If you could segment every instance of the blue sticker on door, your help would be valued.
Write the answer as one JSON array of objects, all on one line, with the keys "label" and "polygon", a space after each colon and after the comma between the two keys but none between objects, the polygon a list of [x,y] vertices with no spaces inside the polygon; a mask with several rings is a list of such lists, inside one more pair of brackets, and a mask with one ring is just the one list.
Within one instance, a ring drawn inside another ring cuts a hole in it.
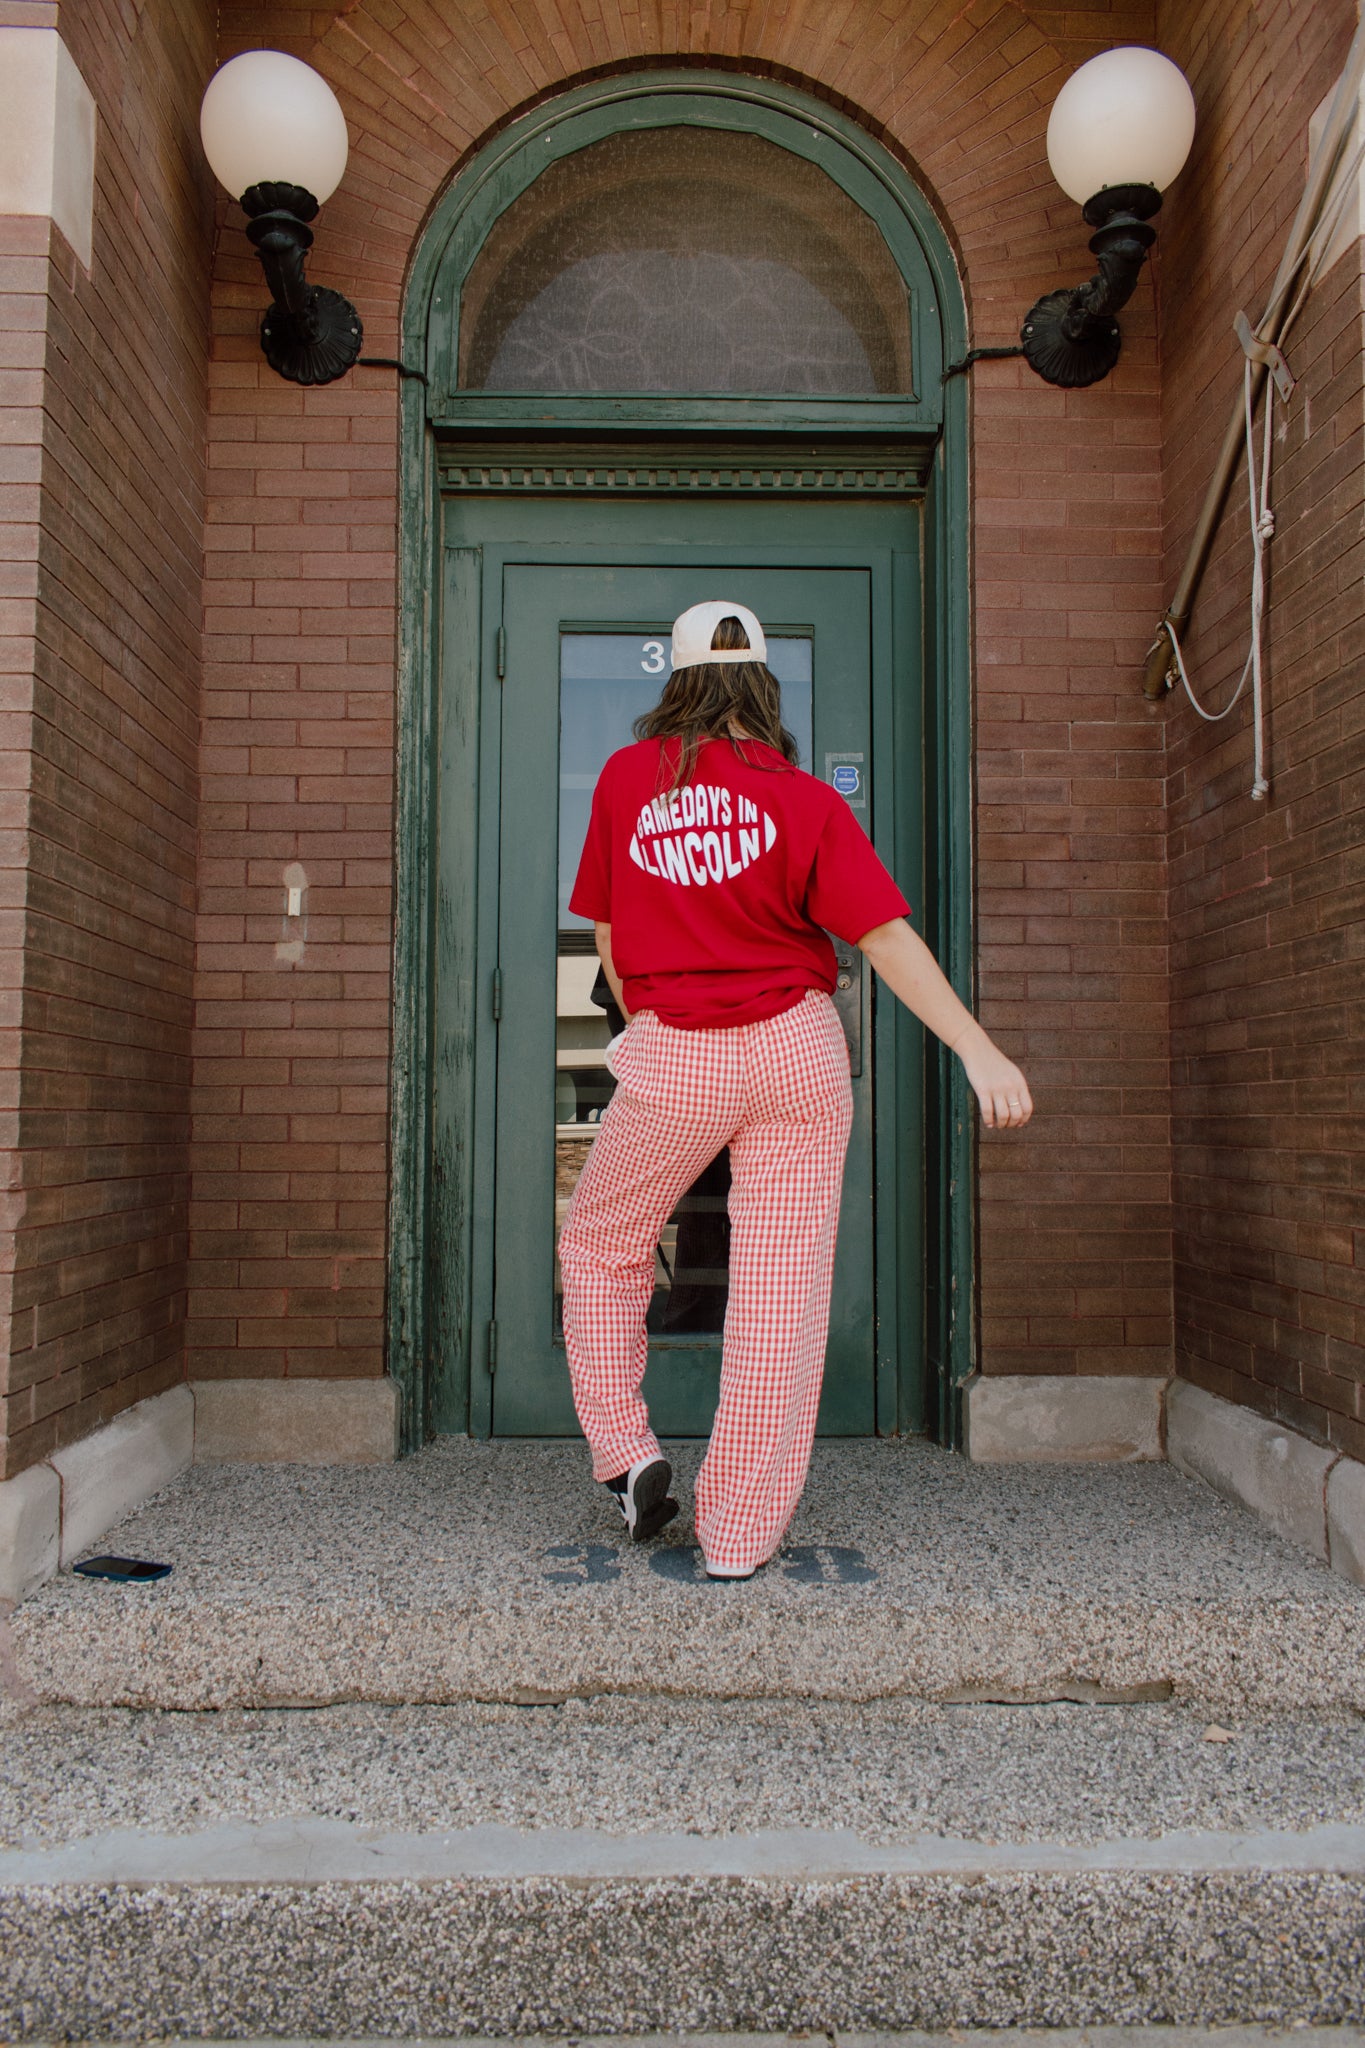
[{"label": "blue sticker on door", "polygon": [[860,752],[825,753],[826,779],[839,794],[845,798],[851,808],[857,809],[866,808],[866,794],[864,772],[864,754]]}]

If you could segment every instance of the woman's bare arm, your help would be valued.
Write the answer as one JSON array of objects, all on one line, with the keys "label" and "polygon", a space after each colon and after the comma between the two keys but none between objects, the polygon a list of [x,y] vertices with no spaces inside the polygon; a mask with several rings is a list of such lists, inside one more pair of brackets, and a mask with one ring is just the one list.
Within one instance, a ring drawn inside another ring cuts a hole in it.
[{"label": "woman's bare arm", "polygon": [[1033,1105],[1024,1074],[1000,1052],[956,995],[927,946],[904,919],[894,919],[867,932],[858,943],[876,971],[898,998],[959,1057],[980,1104],[983,1122],[990,1128],[1020,1127],[1030,1121]]},{"label": "woman's bare arm", "polygon": [[609,922],[596,921],[594,929],[597,952],[616,1003],[627,1023],[632,1020],[625,1007],[622,984],[615,968],[611,948],[611,926]]}]

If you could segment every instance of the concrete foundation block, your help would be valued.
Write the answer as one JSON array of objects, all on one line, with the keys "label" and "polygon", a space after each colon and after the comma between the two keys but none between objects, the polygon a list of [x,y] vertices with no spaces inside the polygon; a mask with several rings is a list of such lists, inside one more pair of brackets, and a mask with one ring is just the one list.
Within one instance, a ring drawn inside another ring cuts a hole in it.
[{"label": "concrete foundation block", "polygon": [[966,1450],[974,1462],[1101,1461],[1124,1462],[1161,1459],[1161,1401],[1166,1381],[1142,1376],[988,1376],[976,1374],[965,1388]]},{"label": "concrete foundation block", "polygon": [[313,1465],[355,1465],[393,1462],[397,1454],[399,1413],[397,1385],[389,1378],[360,1380],[210,1380],[194,1382],[196,1463],[299,1463]]},{"label": "concrete foundation block", "polygon": [[1326,1486],[1326,1505],[1329,1559],[1334,1570],[1357,1584],[1365,1586],[1365,1464],[1344,1456],[1329,1473]]},{"label": "concrete foundation block", "polygon": [[1315,1444],[1286,1426],[1266,1419],[1182,1380],[1170,1384],[1167,1400],[1167,1448],[1169,1460],[1187,1475],[1200,1477],[1219,1492],[1253,1509],[1280,1535],[1325,1560],[1328,1552],[1325,1494],[1328,1475],[1339,1454]]},{"label": "concrete foundation block", "polygon": [[138,1404],[87,1437],[53,1454],[49,1464],[61,1481],[61,1563],[66,1564],[76,1558],[116,1522],[173,1480],[192,1463],[194,1434],[194,1398],[188,1386],[182,1385]]},{"label": "concrete foundation block", "polygon": [[0,1601],[20,1602],[58,1569],[60,1537],[61,1482],[49,1465],[37,1466],[0,1483]]}]

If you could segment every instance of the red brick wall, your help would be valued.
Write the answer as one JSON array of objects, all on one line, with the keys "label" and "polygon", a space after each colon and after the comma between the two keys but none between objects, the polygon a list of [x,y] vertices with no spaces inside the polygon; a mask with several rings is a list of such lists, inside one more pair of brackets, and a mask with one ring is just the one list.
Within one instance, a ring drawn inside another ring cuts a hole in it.
[{"label": "red brick wall", "polygon": [[[321,393],[286,387],[263,365],[254,336],[263,287],[232,207],[214,279],[190,1374],[376,1373],[382,1369],[396,474],[393,380],[366,370]],[[1135,679],[1160,601],[1159,425],[1153,287],[1145,278],[1127,315],[1124,363],[1098,390],[1064,397],[1010,362],[974,371],[981,984],[984,1020],[1029,1069],[1040,1111],[1028,1136],[985,1140],[982,1164],[983,1361],[991,1371],[1169,1371],[1170,1243],[1161,722],[1145,713]],[[418,0],[352,0],[345,5],[226,3],[221,10],[220,57],[265,41],[305,57],[334,83],[352,126],[352,164],[324,214],[313,276],[357,299],[371,352],[393,352],[403,271],[425,214],[455,165],[497,122],[593,67],[704,59],[785,75],[860,114],[918,169],[962,255],[977,343],[1010,343],[1032,298],[1091,269],[1078,212],[1051,183],[1042,143],[1050,101],[1073,65],[1113,42],[1151,37],[1147,5],[964,7],[950,0],[909,8],[723,5],[696,10],[500,1],[480,12]],[[284,867],[297,861],[310,880],[303,955],[283,960]]]},{"label": "red brick wall", "polygon": [[[1183,700],[1168,703],[1175,1139],[1177,1347],[1182,1375],[1365,1457],[1365,1239],[1360,1228],[1361,1037],[1362,714],[1365,710],[1365,564],[1360,244],[1314,290],[1286,343],[1300,387],[1280,416],[1275,445],[1267,673],[1270,799],[1251,801],[1251,709],[1245,701],[1224,724],[1205,726]],[[1304,182],[1309,115],[1336,80],[1356,21],[1350,0],[1271,0],[1257,8],[1183,0],[1160,11],[1168,48],[1191,76],[1202,116],[1194,161],[1198,213],[1171,206],[1162,262],[1171,314],[1164,340],[1168,587],[1173,587],[1219,439],[1241,382],[1241,359],[1229,326],[1239,307],[1259,319]],[[1245,658],[1250,571],[1244,473],[1240,473],[1188,641],[1195,685],[1213,706],[1225,704]]]},{"label": "red brick wall", "polygon": [[[156,0],[133,9],[114,0],[66,0],[59,28],[99,108],[93,271],[89,274],[47,222],[5,222],[5,248],[22,254],[5,273],[5,394],[18,405],[6,572],[21,614],[6,681],[5,1116],[13,1148],[6,1200],[13,1206],[10,1342],[4,1387],[4,1473],[18,1470],[182,1375],[187,1248],[189,1044],[194,902],[207,293],[213,215],[196,137],[197,101],[212,61],[209,8]],[[9,3],[6,22],[47,26],[57,11]],[[22,1056],[13,1039],[22,1006]]]},{"label": "red brick wall", "polygon": [[7,1167],[0,1203],[0,1472],[4,1474],[9,1419],[17,1405],[12,1364],[14,1275],[19,1250],[15,1232],[24,1212],[19,1109],[30,771],[37,612],[39,517],[43,421],[42,401],[50,224],[44,219],[7,216],[0,219],[0,561],[0,805],[0,1127]]}]

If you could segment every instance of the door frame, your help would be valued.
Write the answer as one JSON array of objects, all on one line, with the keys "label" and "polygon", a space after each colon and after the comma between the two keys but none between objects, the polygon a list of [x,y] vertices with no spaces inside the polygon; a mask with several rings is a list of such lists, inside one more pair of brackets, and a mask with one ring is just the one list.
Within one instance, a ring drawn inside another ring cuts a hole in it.
[{"label": "door frame", "polygon": [[[965,306],[949,243],[929,204],[897,161],[850,119],[804,93],[769,80],[686,69],[608,78],[564,93],[514,122],[458,169],[415,250],[405,299],[400,494],[399,611],[387,1365],[400,1391],[400,1443],[413,1450],[433,1432],[434,1359],[452,1347],[471,1382],[476,1334],[469,1287],[435,1286],[434,1246],[460,1247],[478,1225],[471,1147],[459,1137],[437,1157],[432,1113],[436,969],[443,938],[475,913],[476,845],[454,894],[438,892],[432,850],[438,768],[478,802],[478,675],[437,732],[441,671],[467,658],[444,644],[443,496],[449,491],[646,489],[671,462],[672,488],[841,495],[851,490],[923,489],[925,891],[920,926],[964,1002],[974,995],[967,380],[943,374],[966,350]],[[875,219],[904,274],[911,301],[916,392],[899,399],[512,397],[454,390],[459,286],[492,224],[550,160],[621,128],[684,123],[755,132],[820,164]],[[922,1418],[903,1418],[946,1444],[961,1441],[961,1388],[975,1364],[975,1122],[959,1064],[932,1046],[925,1062],[924,1354],[933,1389]],[[444,1056],[455,1061],[472,1132],[478,1007],[485,994],[468,976],[459,981],[460,1028]],[[456,603],[476,602],[477,564],[458,570]],[[478,1425],[469,1405],[438,1420],[444,1429]]]}]

